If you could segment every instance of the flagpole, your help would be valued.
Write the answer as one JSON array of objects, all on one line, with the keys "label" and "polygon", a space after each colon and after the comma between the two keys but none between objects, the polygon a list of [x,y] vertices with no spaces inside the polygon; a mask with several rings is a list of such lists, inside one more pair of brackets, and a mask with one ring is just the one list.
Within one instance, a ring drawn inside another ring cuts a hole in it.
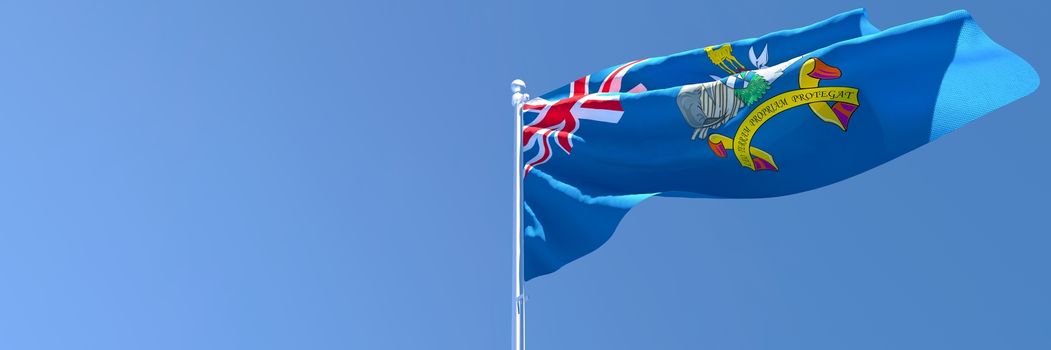
[{"label": "flagpole", "polygon": [[514,326],[514,350],[525,350],[525,301],[523,273],[522,265],[523,261],[522,254],[523,250],[522,233],[522,209],[523,205],[522,196],[523,179],[522,174],[522,131],[523,125],[522,108],[525,102],[529,99],[529,95],[522,91],[525,86],[524,80],[516,79],[510,84],[513,93],[512,100],[515,110],[515,181],[514,228],[514,261],[513,304]]}]

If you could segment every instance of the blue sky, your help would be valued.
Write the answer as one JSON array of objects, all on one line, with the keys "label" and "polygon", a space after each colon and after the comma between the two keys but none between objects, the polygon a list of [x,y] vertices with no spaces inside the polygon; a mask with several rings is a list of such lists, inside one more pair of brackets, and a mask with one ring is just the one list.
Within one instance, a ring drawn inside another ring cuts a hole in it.
[{"label": "blue sky", "polygon": [[[93,2],[36,1],[0,4],[0,255],[0,349],[498,349],[510,346],[513,118],[508,83],[522,77],[534,96],[586,73],[637,58],[670,53],[804,25],[864,5],[880,29],[965,8],[992,38],[1029,61],[1046,78],[1050,51],[1037,39],[1047,8],[1018,1],[890,1],[873,4],[838,2],[436,2],[239,1]],[[530,348],[911,349],[1043,349],[1051,347],[1050,255],[1045,202],[1049,193],[1046,94],[1043,89],[931,144],[855,178],[804,194],[761,200],[653,199],[631,211],[607,246],[553,274],[528,283]],[[763,213],[767,225],[731,226],[724,219],[744,212]]]}]

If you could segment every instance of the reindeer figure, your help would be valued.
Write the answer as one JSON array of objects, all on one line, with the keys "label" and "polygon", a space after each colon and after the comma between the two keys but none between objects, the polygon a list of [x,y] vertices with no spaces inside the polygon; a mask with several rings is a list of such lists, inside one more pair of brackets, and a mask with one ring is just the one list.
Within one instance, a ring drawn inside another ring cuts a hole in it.
[{"label": "reindeer figure", "polygon": [[734,74],[748,69],[734,57],[732,53],[732,47],[728,44],[724,44],[717,48],[714,46],[709,46],[704,49],[708,57],[713,64],[724,70],[729,74]]}]

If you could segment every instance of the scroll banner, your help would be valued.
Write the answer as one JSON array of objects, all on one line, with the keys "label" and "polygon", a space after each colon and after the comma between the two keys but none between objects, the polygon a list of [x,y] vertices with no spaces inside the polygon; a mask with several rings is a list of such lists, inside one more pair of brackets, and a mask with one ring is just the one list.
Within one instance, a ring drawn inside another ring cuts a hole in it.
[{"label": "scroll banner", "polygon": [[754,171],[763,170],[772,170],[777,171],[778,167],[770,154],[750,145],[756,133],[765,123],[783,111],[807,104],[818,118],[825,122],[833,124],[845,132],[852,114],[859,107],[857,87],[818,87],[820,80],[835,79],[841,77],[841,71],[837,68],[828,65],[817,58],[810,58],[802,65],[799,76],[799,89],[781,93],[763,102],[750,112],[743,121],[732,139],[720,134],[711,134],[708,140],[709,145],[717,156],[725,158],[727,150],[732,149],[741,165]]}]

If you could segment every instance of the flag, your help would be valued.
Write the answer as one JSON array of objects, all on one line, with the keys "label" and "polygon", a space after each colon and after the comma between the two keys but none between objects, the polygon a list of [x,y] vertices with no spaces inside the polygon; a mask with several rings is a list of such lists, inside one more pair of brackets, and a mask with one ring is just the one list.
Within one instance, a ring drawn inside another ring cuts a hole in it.
[{"label": "flag", "polygon": [[756,198],[786,195],[817,188],[859,174],[927,143],[1035,90],[1040,79],[1027,62],[991,40],[964,10],[879,31],[869,24],[863,10],[856,10],[807,27],[666,56],[634,61],[593,73],[523,104],[523,212],[524,276],[526,280],[552,272],[598,248],[608,240],[627,211],[648,197]]}]

